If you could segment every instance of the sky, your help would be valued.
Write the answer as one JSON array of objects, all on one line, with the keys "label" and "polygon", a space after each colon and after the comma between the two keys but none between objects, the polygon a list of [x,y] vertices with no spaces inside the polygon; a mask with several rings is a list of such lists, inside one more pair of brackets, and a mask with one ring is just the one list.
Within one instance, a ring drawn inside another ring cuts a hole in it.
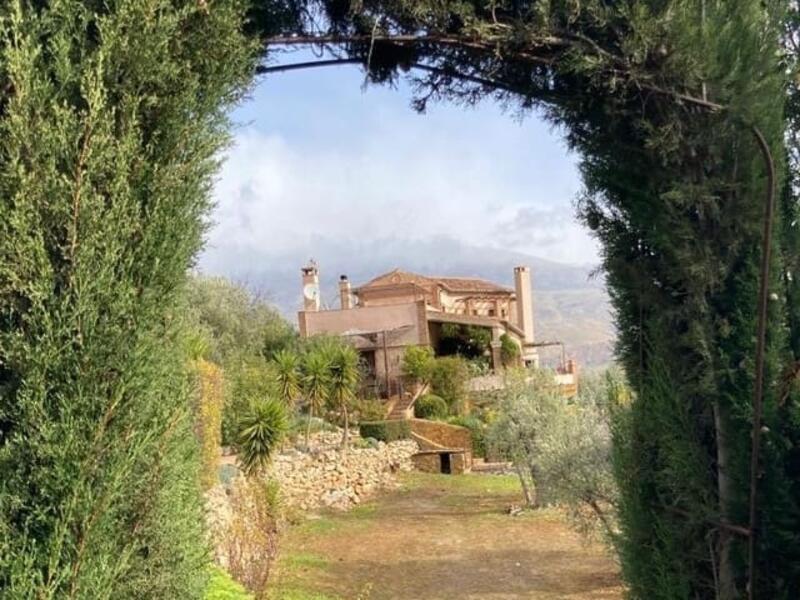
[{"label": "sky", "polygon": [[[434,103],[423,116],[410,109],[410,87],[403,82],[396,88],[364,86],[363,73],[353,65],[273,74],[261,79],[248,100],[234,111],[235,136],[215,186],[215,208],[205,250],[199,264],[201,271],[224,273],[252,257],[315,256],[314,248],[338,241],[374,242],[446,239],[472,246],[506,249],[567,263],[597,263],[597,244],[574,219],[574,201],[581,188],[576,155],[568,153],[559,133],[534,115],[521,120],[487,101],[474,108]],[[306,59],[290,56],[286,62]]]}]

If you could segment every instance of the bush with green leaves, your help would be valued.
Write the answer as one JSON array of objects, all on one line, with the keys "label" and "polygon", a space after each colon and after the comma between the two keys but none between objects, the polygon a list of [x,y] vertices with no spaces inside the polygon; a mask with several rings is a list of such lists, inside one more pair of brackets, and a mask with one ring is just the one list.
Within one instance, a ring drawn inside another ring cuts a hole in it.
[{"label": "bush with green leaves", "polygon": [[468,397],[467,382],[469,378],[469,370],[466,362],[462,357],[452,356],[436,358],[433,364],[430,381],[432,393],[444,399],[447,403],[451,414],[458,414],[464,411]]},{"label": "bush with green leaves", "polygon": [[531,377],[517,372],[500,395],[497,417],[488,430],[487,443],[493,453],[513,462],[529,506],[536,507],[549,504],[563,505],[578,528],[585,533],[601,532],[614,542],[618,541],[616,511],[618,494],[612,471],[612,416],[616,407],[620,405],[616,391],[624,386],[616,372],[605,376],[587,377],[582,383],[580,395],[569,400],[561,395],[551,373],[538,370]]},{"label": "bush with green leaves", "polygon": [[410,424],[404,420],[383,420],[385,421],[367,422],[363,422],[359,424],[359,431],[362,438],[370,438],[387,443],[400,440],[409,439],[411,435],[411,431]]},{"label": "bush with green leaves", "polygon": [[401,368],[403,376],[412,383],[426,383],[430,381],[434,362],[434,354],[432,349],[428,346],[408,346],[405,350],[402,359]]},{"label": "bush with green leaves", "polygon": [[520,347],[507,333],[503,333],[500,337],[501,349],[500,347],[501,360],[503,367],[514,367],[520,365]]},{"label": "bush with green leaves", "polygon": [[253,45],[242,36],[242,5],[237,1],[201,2],[160,0],[113,2],[62,0],[55,2],[3,2],[0,9],[0,315],[0,594],[9,598],[199,598],[207,580],[207,559],[187,363],[182,296],[188,269],[201,246],[220,154],[228,141],[228,110],[244,93],[252,73]]},{"label": "bush with green leaves", "polygon": [[271,398],[251,402],[249,409],[239,418],[236,442],[236,447],[239,464],[246,475],[255,475],[263,471],[287,434],[289,427],[289,421],[285,405],[281,401]]},{"label": "bush with green leaves", "polygon": [[241,357],[231,363],[225,371],[226,384],[225,391],[225,402],[222,418],[222,444],[227,446],[235,444],[239,420],[250,409],[251,403],[264,401],[269,398],[280,398],[280,382],[272,364],[266,361],[263,357],[253,355],[245,357]]},{"label": "bush with green leaves", "polygon": [[209,358],[218,364],[225,366],[247,357],[260,356],[269,359],[282,350],[296,345],[297,331],[274,307],[244,286],[219,276],[214,277],[197,275],[189,279],[188,292],[189,309],[200,325],[210,333]]},{"label": "bush with green leaves", "polygon": [[475,415],[470,414],[450,417],[447,421],[450,424],[464,427],[470,431],[473,455],[479,457],[486,457],[486,435],[487,425]]},{"label": "bush with green leaves", "polygon": [[416,400],[414,404],[414,415],[418,418],[436,420],[443,420],[447,418],[449,413],[449,409],[445,400],[440,397],[433,394],[426,394]]},{"label": "bush with green leaves", "polygon": [[363,421],[378,421],[384,419],[387,413],[386,404],[374,397],[357,398],[353,405],[352,412],[355,422],[359,423]]},{"label": "bush with green leaves", "polygon": [[253,596],[245,590],[245,588],[232,579],[228,573],[219,567],[213,566],[211,570],[209,582],[203,600],[254,600]]}]

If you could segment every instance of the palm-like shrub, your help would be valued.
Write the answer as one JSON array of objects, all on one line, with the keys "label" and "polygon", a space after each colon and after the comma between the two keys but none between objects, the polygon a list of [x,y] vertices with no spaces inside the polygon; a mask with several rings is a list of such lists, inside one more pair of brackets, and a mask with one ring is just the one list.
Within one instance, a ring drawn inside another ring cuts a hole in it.
[{"label": "palm-like shrub", "polygon": [[250,409],[240,418],[237,446],[240,464],[245,474],[249,476],[256,474],[268,464],[274,452],[287,433],[289,425],[287,413],[283,404],[273,399],[268,399],[264,401],[252,403]]},{"label": "palm-like shrub", "polygon": [[272,363],[275,370],[275,377],[279,394],[281,398],[287,406],[292,406],[300,395],[301,389],[301,384],[300,361],[299,356],[294,352],[284,349],[275,353]]},{"label": "palm-like shrub", "polygon": [[302,377],[301,381],[302,393],[306,403],[307,411],[306,446],[309,447],[311,420],[313,416],[320,414],[327,400],[329,392],[330,362],[328,353],[320,348],[314,348],[304,355],[302,365]]},{"label": "palm-like shrub", "polygon": [[342,447],[346,449],[349,437],[349,411],[356,397],[360,380],[359,359],[357,351],[350,345],[341,345],[331,352],[330,362],[329,397],[334,409],[341,415],[344,427],[342,442]]}]

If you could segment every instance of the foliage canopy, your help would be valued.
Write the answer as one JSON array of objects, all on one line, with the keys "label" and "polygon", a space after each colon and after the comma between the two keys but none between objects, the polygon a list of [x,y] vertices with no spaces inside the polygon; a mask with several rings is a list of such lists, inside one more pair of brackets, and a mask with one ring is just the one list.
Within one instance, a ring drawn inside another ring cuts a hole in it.
[{"label": "foliage canopy", "polygon": [[[364,65],[370,82],[391,83],[408,71],[415,87],[415,108],[423,111],[429,102],[445,100],[471,105],[489,98],[523,114],[534,108],[563,130],[569,146],[580,154],[585,189],[578,206],[579,217],[603,243],[602,260],[620,334],[617,352],[635,391],[628,436],[618,447],[637,479],[619,476],[624,490],[620,515],[623,571],[635,597],[737,597],[748,585],[748,540],[724,524],[749,525],[749,488],[760,248],[767,170],[750,126],[759,128],[775,160],[779,186],[783,178],[783,101],[788,70],[783,49],[787,6],[796,24],[796,2],[748,0],[665,0],[641,2],[572,1],[364,0],[357,2],[284,2],[287,15],[301,16],[263,31],[264,36],[283,34],[282,44],[293,45],[315,41],[335,57]],[[795,276],[780,277],[798,263],[795,195],[788,194],[778,208],[771,266],[763,423],[766,431],[760,465],[754,594],[775,599],[800,595],[800,545],[786,543],[800,528],[796,446],[800,435],[800,419],[793,389],[783,383],[782,372],[796,373],[798,329]],[[676,426],[653,429],[655,418]]]}]

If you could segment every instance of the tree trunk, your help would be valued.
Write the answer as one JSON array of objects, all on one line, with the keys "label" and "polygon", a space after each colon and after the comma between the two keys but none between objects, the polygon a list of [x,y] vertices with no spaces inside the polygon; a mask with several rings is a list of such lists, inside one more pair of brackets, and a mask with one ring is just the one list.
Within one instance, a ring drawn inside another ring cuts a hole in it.
[{"label": "tree trunk", "polygon": [[526,505],[530,508],[535,508],[535,498],[530,487],[527,482],[524,474],[524,470],[519,466],[514,466],[521,484]]},{"label": "tree trunk", "polygon": [[309,405],[309,411],[307,420],[305,436],[305,440],[306,450],[309,451],[310,449],[310,436],[311,422],[313,415],[313,408]]},{"label": "tree trunk", "polygon": [[343,453],[347,454],[349,443],[349,416],[348,411],[346,406],[343,406],[344,427],[343,431],[342,442],[341,446],[342,446]]},{"label": "tree trunk", "polygon": [[[723,523],[730,523],[730,518],[734,491],[733,482],[730,475],[729,418],[728,409],[716,401],[713,405],[717,452],[717,474],[720,518]],[[718,599],[723,600],[730,600],[740,597],[736,588],[735,571],[732,561],[732,546],[734,541],[732,532],[724,528],[720,528],[719,533],[718,551],[719,557],[719,580]]]},{"label": "tree trunk", "polygon": [[529,469],[531,481],[531,501],[530,506],[533,508],[540,508],[540,495],[538,490],[537,477],[537,470],[534,464],[529,462]]}]

